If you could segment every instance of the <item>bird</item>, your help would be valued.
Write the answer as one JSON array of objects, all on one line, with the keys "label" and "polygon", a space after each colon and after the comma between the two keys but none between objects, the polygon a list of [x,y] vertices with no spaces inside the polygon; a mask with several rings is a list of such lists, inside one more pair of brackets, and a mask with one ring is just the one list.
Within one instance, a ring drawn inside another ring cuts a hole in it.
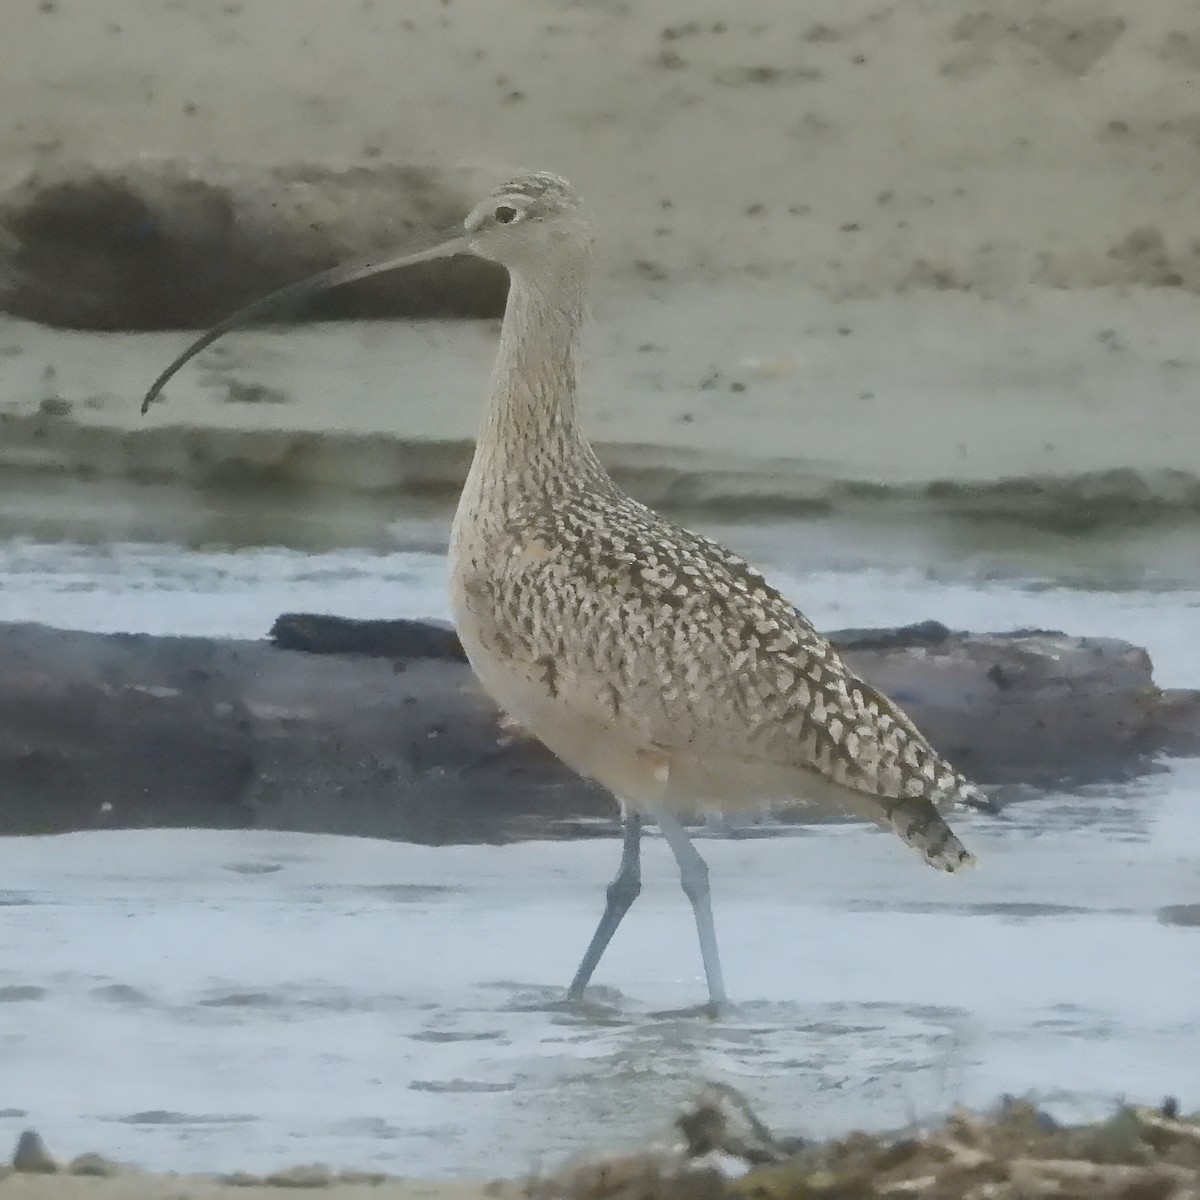
[{"label": "bird", "polygon": [[479,434],[449,535],[450,607],[465,654],[482,687],[500,707],[576,772],[607,787],[619,806],[623,834],[620,860],[597,925],[566,993],[569,1002],[582,1002],[597,966],[640,889],[643,826],[656,823],[675,859],[694,916],[711,1012],[729,1006],[714,925],[708,869],[684,825],[717,814],[800,805],[889,827],[933,868],[953,873],[976,862],[941,815],[946,807],[989,807],[987,796],[941,756],[900,707],[854,674],[812,623],[747,561],[722,545],[663,517],[618,488],[584,434],[578,404],[583,330],[595,232],[589,210],[571,185],[559,175],[535,170],[508,179],[471,209],[459,233],[423,250],[340,265],[254,302],[199,337],[164,370],[142,401],[144,414],[179,367],[222,334],[320,290],[432,258],[468,253],[501,263],[511,281]]}]

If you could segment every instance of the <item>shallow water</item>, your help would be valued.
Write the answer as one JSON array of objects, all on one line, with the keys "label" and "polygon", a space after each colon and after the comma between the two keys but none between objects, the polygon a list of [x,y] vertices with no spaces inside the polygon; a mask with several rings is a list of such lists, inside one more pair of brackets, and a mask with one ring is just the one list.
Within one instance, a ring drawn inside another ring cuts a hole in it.
[{"label": "shallow water", "polygon": [[[152,542],[104,544],[40,543],[18,538],[0,542],[0,621],[36,620],[57,626],[101,632],[129,631],[206,636],[264,637],[275,617],[285,611],[328,612],[350,617],[448,618],[445,555],[427,550],[379,551],[344,549],[315,553],[276,547],[194,550]],[[920,569],[899,565],[908,556],[894,545],[858,546],[841,530],[785,526],[757,531],[726,531],[729,540],[742,546],[821,629],[899,624],[934,618],[956,629],[996,631],[1024,628],[1056,628],[1072,634],[1125,638],[1150,650],[1160,686],[1200,686],[1200,584],[1128,563],[1106,565],[1107,576],[1086,565],[1065,582],[1023,574],[1024,563],[997,556],[942,559]],[[842,543],[856,547],[851,555],[836,549]]]},{"label": "shallow water", "polygon": [[806,1133],[902,1125],[958,1102],[987,1103],[1003,1092],[1032,1093],[1064,1118],[1097,1115],[1120,1098],[1153,1101],[1173,1092],[1193,1103],[1200,1089],[1199,827],[1194,817],[1200,762],[1185,762],[1157,780],[1104,795],[1030,800],[1010,822],[960,821],[982,867],[960,878],[927,872],[892,838],[855,828],[827,827],[768,837],[705,839],[734,1013],[723,1019],[657,1015],[703,999],[692,921],[663,842],[647,843],[644,892],[601,967],[591,1009],[569,1012],[558,1005],[616,862],[615,840],[435,848],[296,834],[144,831],[0,840],[0,1015],[4,1074],[0,1130],[35,1125],[63,1153],[93,1147],[158,1168],[220,1170],[314,1159],[421,1175],[521,1172],[575,1153],[666,1132],[670,1113],[706,1079],[726,1080],[746,1092],[778,1129]]},{"label": "shallow water", "polygon": [[[704,998],[691,918],[663,843],[647,844],[644,893],[600,968],[594,1007],[573,1013],[558,1003],[596,918],[619,851],[615,840],[435,848],[290,834],[146,831],[0,840],[0,1138],[34,1124],[60,1153],[95,1148],[151,1166],[205,1171],[319,1160],[419,1175],[519,1173],[579,1152],[669,1133],[670,1115],[708,1078],[742,1088],[781,1132],[832,1133],[853,1125],[898,1126],[961,1102],[987,1104],[1004,1092],[1031,1093],[1068,1119],[1096,1115],[1116,1101],[1200,1097],[1200,761],[1182,760],[1135,784],[1023,800],[999,821],[967,816],[956,821],[982,866],[961,878],[927,872],[895,839],[850,825],[705,838],[734,1013],[717,1021],[661,1014]],[[764,564],[820,626],[845,627],[937,618],[956,628],[997,629],[1036,626],[1127,638],[1149,647],[1162,685],[1200,684],[1198,581],[1129,545],[1083,546],[1058,573],[1036,569],[1048,549],[1033,542],[913,555],[911,542],[816,524],[718,530]],[[444,616],[444,558],[428,550],[189,549],[147,541],[102,545],[13,539],[0,543],[0,620],[36,620],[83,629],[260,637],[281,610],[327,611],[356,616]]]}]

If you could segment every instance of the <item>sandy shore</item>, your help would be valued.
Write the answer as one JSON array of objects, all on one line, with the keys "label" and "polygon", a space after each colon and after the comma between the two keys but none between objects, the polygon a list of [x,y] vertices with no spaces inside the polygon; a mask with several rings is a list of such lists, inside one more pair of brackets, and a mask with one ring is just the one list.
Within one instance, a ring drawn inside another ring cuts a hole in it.
[{"label": "sandy shore", "polygon": [[556,169],[574,179],[602,217],[604,262],[620,278],[662,274],[704,278],[767,274],[811,281],[834,295],[957,286],[1012,294],[1034,283],[1075,288],[1111,283],[1200,283],[1195,237],[1194,77],[1200,60],[1200,29],[1191,0],[1132,5],[1115,0],[998,0],[979,13],[938,5],[885,6],[874,0],[814,0],[798,8],[764,0],[658,0],[637,6],[610,0],[554,5],[466,0],[414,8],[403,0],[377,0],[348,13],[318,0],[259,0],[255,4],[213,5],[207,0],[107,0],[104,4],[27,4],[8,14],[0,58],[0,158],[13,178],[47,162],[84,161],[116,166],[141,156],[257,162],[518,164]]},{"label": "sandy shore", "polygon": [[298,1188],[312,1190],[315,1185],[325,1200],[359,1200],[365,1196],[378,1200],[474,1200],[485,1197],[496,1200],[521,1194],[517,1185],[494,1188],[482,1181],[432,1181],[366,1178],[361,1182],[345,1182],[333,1176],[328,1184],[224,1182],[200,1176],[124,1172],[110,1179],[83,1176],[14,1174],[0,1181],[0,1194],[7,1200],[215,1200],[219,1197],[243,1200],[277,1200],[281,1194]]},{"label": "sandy shore", "polygon": [[[1200,298],[1178,292],[1042,292],[1017,303],[942,293],[829,303],[776,283],[635,287],[600,301],[594,333],[588,424],[611,468],[643,501],[675,508],[737,506],[742,512],[893,505],[1074,525],[1200,509],[1200,412],[1190,400],[1200,389]],[[12,320],[0,324],[5,383],[0,401],[0,465],[10,489],[37,475],[166,482],[212,489],[250,483],[329,488],[334,493],[452,500],[465,472],[495,338],[494,323],[347,324],[236,334],[182,373],[148,418],[137,413],[141,391],[186,340],[178,335],[67,334]]]},{"label": "sandy shore", "polygon": [[[982,15],[823,0],[790,13],[762,0],[729,9],[717,0],[498,7],[486,0],[463,0],[414,13],[396,0],[365,5],[349,20],[316,0],[236,6],[115,0],[100,6],[31,5],[13,14],[0,53],[1,152],[11,179],[77,162],[114,167],[138,159],[322,165],[434,163],[500,172],[515,162],[561,169],[592,199],[602,231],[590,427],[621,478],[652,504],[780,508],[918,499],[934,507],[1070,525],[1200,507],[1200,416],[1191,400],[1200,385],[1200,258],[1194,251],[1191,85],[1200,59],[1200,32],[1190,0],[1164,0],[1134,9],[1110,0],[1074,5],[1005,0]],[[449,499],[461,479],[494,338],[493,324],[322,327],[289,334],[247,333],[186,371],[151,419],[137,417],[136,399],[183,338],[80,337],[7,321],[0,332],[3,469],[10,490],[25,471],[213,485],[264,481]]]}]

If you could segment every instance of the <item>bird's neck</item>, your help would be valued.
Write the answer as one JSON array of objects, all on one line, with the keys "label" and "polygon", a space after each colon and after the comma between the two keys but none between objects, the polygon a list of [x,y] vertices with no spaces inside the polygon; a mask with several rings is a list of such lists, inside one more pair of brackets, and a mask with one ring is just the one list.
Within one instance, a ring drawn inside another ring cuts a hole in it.
[{"label": "bird's neck", "polygon": [[585,272],[572,270],[544,276],[513,270],[498,351],[491,378],[490,392],[477,447],[476,464],[509,473],[568,463],[581,453],[591,456],[577,423],[577,398],[581,334],[585,313]]}]

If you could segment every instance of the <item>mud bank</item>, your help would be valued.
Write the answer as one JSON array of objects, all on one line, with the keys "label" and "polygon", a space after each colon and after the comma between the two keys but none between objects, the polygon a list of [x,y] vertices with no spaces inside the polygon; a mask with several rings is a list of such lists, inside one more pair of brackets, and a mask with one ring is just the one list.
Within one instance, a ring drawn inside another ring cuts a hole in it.
[{"label": "mud bank", "polygon": [[[606,793],[580,780],[506,721],[479,690],[451,633],[417,623],[349,622],[333,618],[289,616],[276,623],[274,646],[264,642],[78,633],[34,625],[8,625],[0,635],[0,833],[148,826],[248,827],[364,835],[432,843],[491,841],[570,832],[573,819],[612,815]],[[1200,694],[1157,690],[1146,653],[1121,641],[1043,634],[953,635],[933,622],[897,631],[846,631],[837,635],[854,670],[903,703],[939,748],[982,784],[1090,782],[1149,770],[1155,752],[1200,750]]]}]

